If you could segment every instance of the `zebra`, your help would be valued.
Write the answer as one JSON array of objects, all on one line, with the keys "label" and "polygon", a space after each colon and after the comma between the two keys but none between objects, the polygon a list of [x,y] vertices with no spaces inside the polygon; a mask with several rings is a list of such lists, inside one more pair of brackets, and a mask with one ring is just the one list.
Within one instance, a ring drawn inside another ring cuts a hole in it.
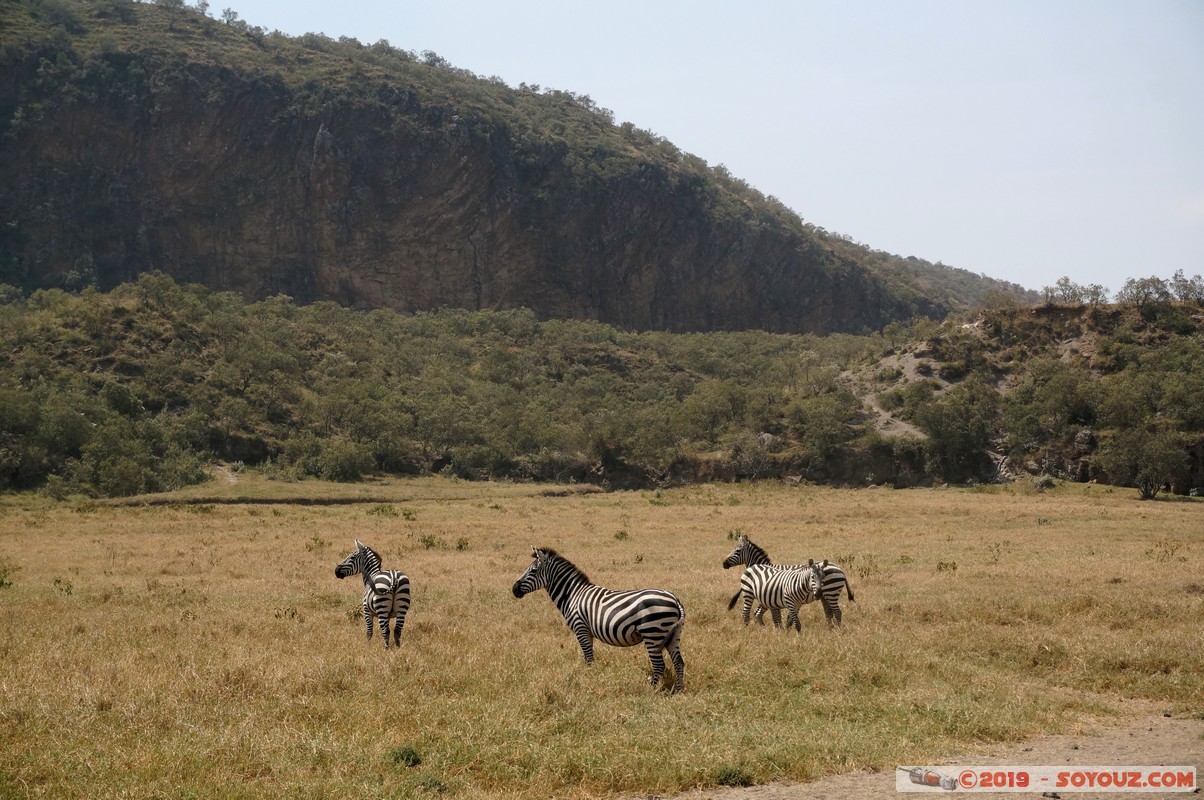
[{"label": "zebra", "polygon": [[340,579],[357,574],[363,574],[364,588],[362,608],[368,639],[372,638],[374,613],[378,621],[385,648],[389,649],[389,618],[396,618],[393,634],[394,645],[400,646],[400,637],[410,603],[410,582],[408,577],[398,570],[381,570],[381,557],[377,552],[355,539],[356,549],[335,568],[335,576]]},{"label": "zebra", "polygon": [[684,662],[680,650],[680,642],[685,613],[681,602],[670,592],[652,588],[621,591],[609,589],[593,584],[585,573],[554,549],[532,547],[532,562],[515,582],[511,590],[517,599],[544,587],[577,639],[586,664],[593,663],[593,639],[614,646],[633,646],[643,641],[652,667],[650,686],[656,687],[665,670],[664,652],[668,650],[676,677],[673,691],[678,692],[684,688]]},{"label": "zebra", "polygon": [[801,624],[799,616],[799,608],[821,596],[822,568],[811,559],[807,566],[802,568],[767,565],[757,565],[752,569],[780,571],[789,574],[779,578],[777,582],[783,593],[783,607],[788,611],[785,625],[787,629],[792,627],[801,634]]},{"label": "zebra", "polygon": [[[752,602],[757,599],[760,603],[755,615],[758,624],[764,624],[763,615],[766,608],[770,610],[775,627],[781,624],[780,609],[786,607],[784,589],[777,586],[762,586],[765,581],[773,582],[776,572],[759,571],[750,576],[750,569],[754,566],[772,566],[784,570],[803,570],[812,566],[819,566],[819,588],[817,594],[823,606],[826,619],[830,627],[839,627],[842,621],[842,613],[839,603],[840,590],[846,589],[850,602],[855,602],[855,597],[842,569],[829,561],[823,560],[817,565],[812,561],[807,565],[772,565],[767,553],[744,534],[740,534],[737,539],[737,546],[722,563],[725,569],[741,564],[747,565],[738,591],[729,601],[728,610],[732,609],[743,594],[743,622],[748,625]],[[809,598],[805,599],[800,595],[800,605],[818,598],[814,592]]]}]

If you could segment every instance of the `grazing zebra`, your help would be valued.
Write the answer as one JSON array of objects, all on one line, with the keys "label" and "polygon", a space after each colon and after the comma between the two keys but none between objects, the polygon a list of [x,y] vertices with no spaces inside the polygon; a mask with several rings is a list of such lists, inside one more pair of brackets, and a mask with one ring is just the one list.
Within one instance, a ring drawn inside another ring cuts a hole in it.
[{"label": "grazing zebra", "polygon": [[518,598],[544,587],[577,639],[586,663],[593,663],[593,639],[615,646],[633,646],[643,641],[652,667],[650,683],[655,688],[665,670],[663,654],[667,649],[673,664],[676,678],[674,691],[682,691],[684,684],[684,661],[680,652],[680,639],[685,616],[683,606],[673,594],[659,589],[644,589],[617,591],[594,585],[583,571],[551,548],[532,548],[533,560],[511,588],[514,596]]},{"label": "grazing zebra", "polygon": [[389,619],[395,617],[396,621],[393,633],[394,644],[399,646],[401,633],[410,604],[410,582],[407,576],[396,570],[381,570],[381,555],[356,539],[356,549],[335,568],[335,577],[342,579],[355,574],[363,574],[364,588],[362,607],[368,639],[372,638],[374,613],[378,621],[385,648],[389,649]]},{"label": "grazing zebra", "polygon": [[[770,610],[775,627],[780,625],[780,609],[786,607],[784,589],[775,586],[761,587],[761,582],[772,581],[769,573],[748,574],[753,566],[773,566],[777,569],[790,570],[803,570],[813,565],[819,568],[819,596],[829,625],[835,627],[841,625],[842,615],[839,603],[841,589],[847,590],[850,602],[855,602],[855,597],[843,571],[840,567],[825,560],[816,565],[812,561],[807,565],[772,565],[767,553],[742,533],[737,537],[737,546],[722,563],[725,569],[741,564],[747,565],[741,580],[740,589],[729,602],[729,611],[743,594],[743,621],[748,625],[752,602],[757,599],[760,603],[755,615],[757,623],[764,624],[763,615],[766,608]],[[800,603],[804,604],[818,598],[813,594],[804,600],[800,594]]]}]

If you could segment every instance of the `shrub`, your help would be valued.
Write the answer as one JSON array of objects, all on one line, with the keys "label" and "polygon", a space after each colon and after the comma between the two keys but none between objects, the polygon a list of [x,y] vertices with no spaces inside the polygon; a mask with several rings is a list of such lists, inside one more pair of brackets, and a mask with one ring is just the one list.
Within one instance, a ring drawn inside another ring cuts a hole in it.
[{"label": "shrub", "polygon": [[394,748],[390,752],[390,759],[393,764],[410,768],[418,766],[422,763],[422,759],[416,748],[410,745]]},{"label": "shrub", "polygon": [[373,469],[374,461],[368,448],[346,439],[337,438],[322,443],[319,455],[316,460],[316,474],[324,479],[344,482],[358,480]]},{"label": "shrub", "polygon": [[718,785],[731,787],[746,787],[752,785],[753,781],[752,777],[741,767],[729,765],[725,765],[720,767],[716,775],[716,782]]}]

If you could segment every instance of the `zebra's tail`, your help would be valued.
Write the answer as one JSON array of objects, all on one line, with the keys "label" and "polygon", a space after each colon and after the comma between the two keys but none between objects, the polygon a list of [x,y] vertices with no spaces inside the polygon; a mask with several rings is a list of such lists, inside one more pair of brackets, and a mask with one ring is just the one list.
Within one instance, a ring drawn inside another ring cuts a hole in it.
[{"label": "zebra's tail", "polygon": [[673,646],[680,646],[680,642],[685,619],[684,621],[684,616],[676,622],[670,630],[665,642],[664,649],[672,652]]},{"label": "zebra's tail", "polygon": [[[850,602],[856,602],[856,601],[851,584],[843,570],[840,570],[841,574],[844,579],[844,587]],[[826,567],[830,562],[826,561],[821,562],[821,565]],[[837,598],[839,595],[839,588],[836,593]]]},{"label": "zebra's tail", "polygon": [[729,611],[733,609],[737,601],[741,596],[743,592],[741,590],[734,595],[729,602],[728,607]]},{"label": "zebra's tail", "polygon": [[684,606],[677,600],[677,606],[679,613],[679,618],[670,629],[665,641],[666,649],[677,643],[679,644],[685,620],[685,615]]}]

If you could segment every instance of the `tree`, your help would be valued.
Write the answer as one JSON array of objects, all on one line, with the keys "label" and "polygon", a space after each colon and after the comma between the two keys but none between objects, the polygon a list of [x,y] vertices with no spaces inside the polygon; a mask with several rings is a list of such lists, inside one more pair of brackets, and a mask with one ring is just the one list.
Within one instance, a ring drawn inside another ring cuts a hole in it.
[{"label": "tree", "polygon": [[1106,287],[1098,283],[1094,283],[1084,287],[1084,300],[1093,306],[1097,306],[1106,303],[1108,299],[1109,293]]},{"label": "tree", "polygon": [[1140,309],[1147,304],[1169,302],[1172,297],[1165,281],[1155,276],[1137,279],[1132,278],[1127,279],[1121,290],[1117,292],[1116,299],[1117,303],[1132,303]]},{"label": "tree", "polygon": [[1068,304],[1080,304],[1084,301],[1085,290],[1079,285],[1071,281],[1068,276],[1063,276],[1056,281],[1056,294],[1059,301]]},{"label": "tree", "polygon": [[1204,303],[1204,279],[1198,274],[1189,279],[1185,277],[1184,273],[1181,268],[1175,272],[1170,281],[1170,289],[1178,301],[1186,303]]},{"label": "tree", "polygon": [[165,9],[168,17],[168,30],[174,30],[176,22],[179,19],[184,8],[184,0],[155,0],[156,4]]},{"label": "tree", "polygon": [[1179,483],[1187,478],[1188,458],[1182,435],[1177,431],[1161,431],[1152,433],[1142,429],[1119,430],[1101,449],[1094,463],[1111,484],[1137,487],[1141,500],[1153,499],[1165,487]]},{"label": "tree", "polygon": [[1000,400],[998,391],[985,380],[971,379],[955,385],[943,396],[921,407],[916,414],[916,423],[931,436],[931,451],[943,475],[950,480],[957,480],[972,476],[982,461],[984,452],[990,445],[998,427]]}]

